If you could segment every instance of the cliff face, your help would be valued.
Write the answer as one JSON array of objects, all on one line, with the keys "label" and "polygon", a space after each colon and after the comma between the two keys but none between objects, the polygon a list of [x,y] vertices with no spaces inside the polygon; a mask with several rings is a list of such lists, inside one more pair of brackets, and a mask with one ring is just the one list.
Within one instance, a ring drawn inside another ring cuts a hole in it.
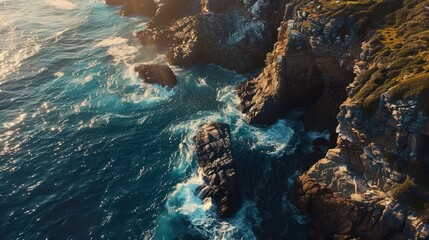
[{"label": "cliff face", "polygon": [[[310,1],[296,0],[287,5],[283,21],[280,28],[278,41],[275,45],[274,51],[268,54],[266,60],[267,65],[262,73],[256,78],[238,85],[238,94],[241,99],[241,108],[246,115],[249,123],[266,124],[274,122],[286,112],[297,106],[311,105],[304,119],[307,127],[318,130],[327,129],[334,133],[339,105],[347,99],[346,87],[354,80],[354,60],[359,56],[361,44],[370,25],[400,6],[400,1],[362,1],[358,2]],[[264,90],[269,81],[270,91]]]},{"label": "cliff face", "polygon": [[285,17],[279,30],[279,37],[273,51],[267,55],[265,68],[259,76],[237,85],[237,92],[241,100],[240,106],[250,124],[271,124],[292,108],[303,105],[310,105],[303,119],[308,128],[337,130],[338,135],[337,146],[298,179],[295,187],[290,193],[290,197],[302,212],[312,217],[312,237],[319,239],[346,239],[359,237],[365,239],[425,239],[429,237],[428,213],[429,205],[429,136],[428,132],[429,80],[429,1],[403,0],[375,1],[303,1],[296,0],[287,5]]},{"label": "cliff face", "polygon": [[[301,211],[312,218],[312,239],[429,239],[429,0],[363,0],[359,1],[313,0],[272,1],[266,0],[161,0],[158,4],[158,9],[145,30],[137,34],[143,44],[155,44],[167,47],[167,58],[170,63],[185,66],[206,63],[213,63],[241,72],[251,71],[262,65],[266,52],[265,67],[257,77],[237,85],[237,93],[241,100],[239,106],[250,124],[272,124],[291,109],[303,105],[308,106],[303,120],[308,129],[330,130],[335,140],[338,133],[336,146],[299,178],[289,194],[290,198]],[[277,43],[274,41],[278,27]]]},{"label": "cliff face", "polygon": [[[317,239],[348,239],[352,238],[373,239],[429,239],[428,214],[429,210],[429,122],[428,118],[429,92],[429,31],[429,1],[406,1],[364,1],[346,6],[355,12],[355,18],[352,22],[352,30],[366,18],[356,19],[359,4],[368,4],[367,9],[375,14],[385,13],[385,17],[362,24],[366,28],[355,31],[357,38],[347,34],[345,38],[361,40],[360,54],[355,54],[354,47],[339,49],[338,53],[356,58],[347,69],[354,69],[355,79],[347,88],[347,98],[340,107],[337,130],[338,135],[337,146],[298,179],[295,188],[290,193],[290,197],[302,212],[312,217],[312,236]],[[306,115],[315,119],[321,106],[326,107],[323,93],[321,97]],[[306,11],[314,9],[311,4],[295,5],[297,11]],[[330,21],[342,16],[343,9],[338,8]],[[321,74],[329,70],[320,68]],[[389,4],[382,7],[377,4]]]}]

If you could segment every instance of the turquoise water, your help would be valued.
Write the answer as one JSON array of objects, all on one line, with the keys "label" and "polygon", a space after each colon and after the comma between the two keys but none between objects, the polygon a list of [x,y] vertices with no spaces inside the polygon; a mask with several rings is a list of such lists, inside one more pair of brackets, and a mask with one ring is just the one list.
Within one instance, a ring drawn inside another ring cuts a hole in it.
[{"label": "turquoise water", "polygon": [[[117,15],[118,8],[106,6],[102,0],[60,0],[16,1],[0,0],[0,239],[251,239],[272,237],[276,239],[295,239],[306,238],[306,217],[297,214],[286,198],[287,191],[297,174],[305,165],[300,157],[310,152],[309,142],[319,134],[303,132],[301,123],[291,116],[270,127],[253,127],[246,124],[236,107],[237,99],[234,89],[235,84],[246,79],[243,75],[211,65],[184,69],[173,67],[180,83],[171,91],[154,85],[142,84],[132,72],[134,64],[144,62],[165,62],[165,56],[158,54],[152,47],[142,47],[134,40],[133,32],[145,28],[147,18],[122,18]],[[223,220],[217,218],[211,204],[203,202],[192,194],[201,181],[195,161],[193,137],[199,126],[209,121],[222,121],[231,124],[235,156],[244,200],[243,206],[235,218]]]}]

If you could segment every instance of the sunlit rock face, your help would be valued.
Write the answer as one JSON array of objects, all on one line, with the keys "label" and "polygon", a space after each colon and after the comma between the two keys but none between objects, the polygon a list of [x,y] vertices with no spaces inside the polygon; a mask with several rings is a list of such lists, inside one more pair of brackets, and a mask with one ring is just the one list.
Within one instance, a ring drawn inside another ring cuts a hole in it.
[{"label": "sunlit rock face", "polygon": [[240,206],[241,202],[241,195],[235,168],[235,164],[231,151],[231,139],[229,127],[227,124],[216,122],[218,123],[209,123],[202,126],[195,137],[197,158],[199,167],[204,174],[206,183],[197,189],[197,194],[201,196],[202,199],[212,198],[217,205],[217,212],[221,218],[233,216]]},{"label": "sunlit rock face", "polygon": [[[345,70],[353,71],[354,77],[347,88],[338,91],[346,90],[346,98],[339,106],[336,147],[328,151],[325,158],[321,159],[299,178],[295,186],[289,193],[290,198],[303,213],[313,216],[311,238],[320,239],[427,239],[429,235],[428,215],[429,201],[427,191],[429,154],[428,150],[428,84],[421,80],[427,78],[428,60],[421,56],[409,54],[414,51],[426,54],[428,45],[429,39],[423,36],[428,27],[429,14],[424,8],[425,2],[409,0],[410,1],[382,1],[364,2],[345,9],[339,8],[330,9],[314,2],[295,7],[292,27],[309,36],[313,51],[320,73],[324,82],[324,90],[322,95],[305,115],[305,123],[312,128],[319,121],[323,108],[329,107],[326,76],[331,76],[331,83],[338,82]],[[332,46],[337,46],[338,51],[326,52]],[[318,27],[325,16],[327,18],[322,28]],[[378,18],[376,13],[383,13],[384,18]],[[325,55],[337,62],[320,57]],[[316,18],[312,13],[319,13]],[[416,16],[420,21],[415,22]]]}]

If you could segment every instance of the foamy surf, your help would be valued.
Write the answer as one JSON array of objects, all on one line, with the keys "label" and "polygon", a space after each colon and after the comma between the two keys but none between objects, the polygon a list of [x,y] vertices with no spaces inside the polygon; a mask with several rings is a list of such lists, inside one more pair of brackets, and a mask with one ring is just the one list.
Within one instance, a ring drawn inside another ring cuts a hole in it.
[{"label": "foamy surf", "polygon": [[194,175],[186,181],[177,185],[174,192],[171,195],[167,201],[166,206],[170,217],[173,218],[177,215],[185,218],[192,225],[192,229],[198,232],[204,237],[208,239],[222,240],[239,239],[256,239],[256,237],[252,230],[253,226],[257,225],[259,221],[259,214],[254,202],[244,202],[243,205],[235,217],[227,219],[220,219],[215,211],[211,200],[202,201],[195,193],[196,188],[203,183],[202,174],[194,174]]},{"label": "foamy surf", "polygon": [[151,104],[161,102],[167,100],[175,94],[175,90],[173,89],[168,89],[155,84],[150,84],[142,83],[140,87],[136,89],[131,93],[125,94],[123,94],[122,99],[124,102],[128,102],[136,104]]},{"label": "foamy surf", "polygon": [[118,64],[122,62],[126,64],[130,63],[138,52],[138,48],[134,46],[129,45],[128,42],[130,40],[120,37],[112,37],[102,41],[95,45],[95,47],[108,47],[107,53],[115,58],[114,59],[115,64]]},{"label": "foamy surf", "polygon": [[66,0],[45,0],[45,2],[49,5],[59,9],[68,10],[72,10],[76,8],[77,6],[77,4],[71,2]]},{"label": "foamy surf", "polygon": [[275,124],[268,127],[255,127],[246,123],[244,114],[240,112],[237,108],[239,101],[235,91],[231,85],[218,91],[217,97],[217,101],[224,103],[224,106],[222,110],[223,115],[232,123],[232,135],[235,135],[252,140],[251,149],[259,149],[268,155],[278,157],[284,154],[292,153],[295,149],[297,143],[292,144],[292,140],[295,134],[295,130],[290,126],[294,126],[290,121],[282,119]]},{"label": "foamy surf", "polygon": [[178,147],[179,150],[178,153],[173,154],[170,161],[175,164],[173,164],[175,172],[182,173],[191,166],[194,159],[195,146],[194,137],[201,126],[206,123],[211,122],[221,121],[222,119],[221,115],[217,113],[211,112],[199,112],[193,116],[192,115],[190,120],[186,120],[174,125],[170,126],[169,129],[170,133],[183,137]]}]

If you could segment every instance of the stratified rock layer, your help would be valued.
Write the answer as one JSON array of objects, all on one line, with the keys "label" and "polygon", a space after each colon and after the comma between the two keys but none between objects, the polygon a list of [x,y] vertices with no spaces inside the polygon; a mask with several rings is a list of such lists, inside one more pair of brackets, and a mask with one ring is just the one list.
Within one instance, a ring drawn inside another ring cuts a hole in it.
[{"label": "stratified rock layer", "polygon": [[[317,2],[295,1],[302,3],[295,8],[302,15],[307,11],[306,18],[294,23],[296,28],[324,31],[328,29],[344,29],[337,33],[347,33],[342,23],[348,22],[358,38],[348,35],[337,34],[339,41],[347,45],[347,39],[360,39],[359,55],[340,47],[336,54],[353,59],[342,63],[350,63],[356,77],[347,88],[347,98],[340,106],[337,118],[339,123],[337,127],[338,138],[336,147],[328,151],[326,157],[320,160],[301,176],[290,193],[290,198],[302,212],[312,217],[312,239],[429,239],[429,173],[429,120],[428,116],[429,90],[429,41],[427,34],[429,27],[429,2],[413,0],[392,1],[364,1],[342,8],[340,4],[330,12],[325,11],[329,24],[318,30],[315,23],[324,18],[318,15],[313,18],[313,13],[328,7]],[[323,95],[306,115],[307,121],[318,122],[321,111],[330,102],[322,101]],[[335,66],[330,60],[328,66],[316,60],[322,75]],[[382,20],[376,17],[383,16]]]},{"label": "stratified rock layer", "polygon": [[237,210],[240,206],[241,200],[241,196],[233,158],[231,152],[231,145],[229,125],[221,123],[209,123],[202,126],[195,137],[197,158],[199,168],[204,172],[206,184],[198,188],[197,192],[203,199],[212,198],[217,205],[218,206],[217,211],[220,217],[231,217]]},{"label": "stratified rock layer", "polygon": [[328,130],[334,135],[336,124],[336,117],[339,105],[347,99],[346,87],[354,80],[354,62],[360,53],[361,43],[365,38],[371,24],[399,7],[400,3],[396,0],[382,1],[368,1],[347,6],[348,2],[326,3],[315,1],[296,0],[286,6],[284,18],[279,29],[278,41],[274,46],[274,50],[267,55],[265,68],[257,78],[252,79],[237,85],[238,95],[241,99],[240,106],[250,124],[271,124],[280,118],[288,111],[298,106],[310,106],[304,118],[305,125],[309,128],[317,130]]},{"label": "stratified rock layer", "polygon": [[172,88],[173,87],[177,84],[177,80],[175,75],[171,69],[166,65],[154,64],[141,64],[143,65],[136,66],[134,70],[145,83],[154,83],[159,85],[168,87]]}]

